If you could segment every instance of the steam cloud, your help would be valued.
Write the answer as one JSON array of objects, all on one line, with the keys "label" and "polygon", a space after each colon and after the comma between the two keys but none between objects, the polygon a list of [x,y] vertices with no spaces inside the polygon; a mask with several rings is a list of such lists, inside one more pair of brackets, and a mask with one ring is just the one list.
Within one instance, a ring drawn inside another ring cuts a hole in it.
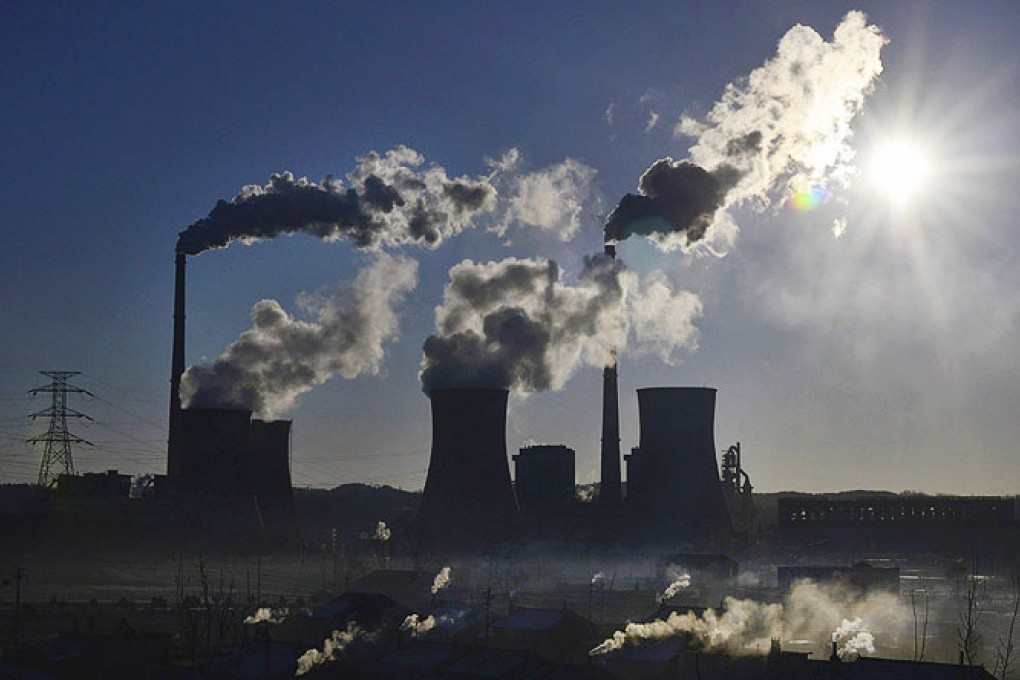
[{"label": "steam cloud", "polygon": [[623,349],[632,330],[636,341],[635,352],[654,352],[671,363],[680,348],[695,349],[697,334],[692,320],[702,312],[699,299],[691,293],[674,291],[663,275],[643,282],[616,259],[600,253],[584,259],[584,266],[573,286],[563,282],[558,264],[552,260],[508,258],[502,261],[479,264],[466,260],[452,267],[442,305],[436,308],[437,335],[430,336],[424,344],[421,377],[424,390],[459,388],[499,388],[525,392],[561,388],[580,365],[605,366],[612,362],[613,352]]},{"label": "steam cloud", "polygon": [[322,652],[314,647],[306,651],[297,661],[297,667],[296,676],[304,675],[316,667],[336,660],[337,655],[357,639],[364,635],[364,631],[354,622],[349,622],[345,630],[334,630],[329,638],[324,639]]},{"label": "steam cloud", "polygon": [[264,608],[258,608],[255,614],[247,616],[242,623],[250,625],[264,623],[281,623],[285,620],[288,610],[284,609],[275,610],[263,607]]},{"label": "steam cloud", "polygon": [[417,637],[435,628],[437,624],[436,619],[432,614],[422,620],[417,613],[412,613],[406,617],[401,626],[401,630],[410,631],[412,637]]},{"label": "steam cloud", "polygon": [[[630,623],[590,651],[593,656],[612,652],[628,644],[639,644],[643,641],[686,635],[704,649],[719,649],[735,655],[759,653],[770,648],[770,639],[810,638],[817,630],[834,630],[833,640],[843,645],[840,654],[859,654],[863,651],[874,653],[876,637],[884,633],[889,639],[890,646],[894,646],[896,633],[907,629],[911,614],[893,593],[855,594],[836,586],[824,586],[808,581],[798,583],[782,603],[764,603],[727,597],[721,610],[708,609],[700,617],[693,612],[679,613],[674,611],[664,620],[660,619],[647,623]],[[865,630],[864,620],[882,621],[881,629]]]},{"label": "steam cloud", "polygon": [[659,603],[672,599],[681,591],[691,586],[691,578],[689,574],[676,565],[670,565],[667,569],[667,576],[672,581],[669,585],[658,598]]},{"label": "steam cloud", "polygon": [[[574,159],[568,158],[561,162],[529,174],[516,176],[510,180],[509,196],[501,221],[491,229],[502,237],[513,223],[557,232],[563,241],[569,241],[580,228],[583,208],[592,193],[591,184],[596,174],[596,169]],[[516,150],[510,150],[499,166],[505,170],[517,166],[519,155]]]},{"label": "steam cloud", "polygon": [[840,625],[832,634],[832,641],[837,643],[837,655],[844,660],[859,656],[864,652],[871,654],[875,652],[874,641],[874,636],[866,630],[867,626],[863,619],[856,616],[853,620],[843,619]]},{"label": "steam cloud", "polygon": [[880,51],[886,40],[876,26],[867,24],[866,15],[857,11],[846,14],[829,43],[810,27],[797,24],[779,42],[775,56],[741,80],[730,84],[702,122],[685,115],[676,126],[676,135],[695,138],[687,160],[659,159],[640,177],[637,194],[625,194],[605,223],[605,241],[615,242],[643,234],[664,250],[689,247],[704,240],[708,248],[732,245],[737,229],[726,209],[745,201],[762,210],[778,196],[814,185],[845,184],[851,173],[850,125],[882,69]]},{"label": "steam cloud", "polygon": [[471,226],[474,218],[495,209],[497,193],[488,176],[452,178],[437,164],[423,169],[424,157],[413,149],[401,145],[381,155],[374,151],[358,158],[358,165],[347,176],[349,187],[340,180],[328,177],[318,184],[303,178],[297,179],[289,172],[274,174],[265,186],[249,185],[230,201],[220,201],[206,217],[195,222],[179,235],[178,251],[194,255],[209,249],[224,247],[235,241],[247,242],[296,233],[306,233],[328,240],[349,238],[357,248],[368,249],[410,243],[435,247],[443,240]]},{"label": "steam cloud", "polygon": [[182,377],[181,398],[184,405],[192,408],[229,407],[248,409],[269,418],[291,407],[298,396],[338,374],[350,380],[361,374],[378,374],[384,355],[384,344],[398,336],[399,324],[395,309],[417,284],[417,262],[407,257],[378,254],[373,264],[359,272],[353,282],[343,285],[333,299],[304,298],[304,306],[317,314],[317,321],[304,321],[292,317],[274,300],[261,300],[252,309],[252,328],[242,333],[212,364],[191,366]]},{"label": "steam cloud", "polygon": [[378,521],[375,531],[373,535],[373,539],[383,542],[388,541],[390,538],[392,533],[384,521]]},{"label": "steam cloud", "polygon": [[431,593],[434,595],[449,586],[451,579],[451,566],[444,566],[435,576],[431,589]]}]

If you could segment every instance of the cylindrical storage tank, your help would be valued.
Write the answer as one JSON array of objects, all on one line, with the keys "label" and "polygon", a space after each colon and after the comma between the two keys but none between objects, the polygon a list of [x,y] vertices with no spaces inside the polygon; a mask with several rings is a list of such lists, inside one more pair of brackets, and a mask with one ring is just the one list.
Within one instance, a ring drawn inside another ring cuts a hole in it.
[{"label": "cylindrical storage tank", "polygon": [[451,389],[433,391],[429,394],[432,413],[432,447],[427,477],[418,513],[418,530],[425,539],[447,546],[468,549],[516,537],[519,530],[519,513],[510,478],[505,437],[508,391],[499,389]]},{"label": "cylindrical storage tank", "polygon": [[635,498],[642,519],[656,537],[696,542],[703,542],[728,536],[732,528],[719,480],[714,438],[715,389],[700,387],[666,387],[638,389],[640,432],[640,497]]}]

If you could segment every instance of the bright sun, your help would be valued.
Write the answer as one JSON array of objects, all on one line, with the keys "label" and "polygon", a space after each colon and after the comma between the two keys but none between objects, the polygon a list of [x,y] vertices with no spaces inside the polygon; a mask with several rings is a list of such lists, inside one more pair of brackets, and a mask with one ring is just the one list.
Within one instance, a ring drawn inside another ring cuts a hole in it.
[{"label": "bright sun", "polygon": [[905,200],[918,192],[929,172],[929,160],[922,150],[909,142],[898,141],[887,143],[878,149],[871,161],[869,174],[877,187],[894,199]]}]

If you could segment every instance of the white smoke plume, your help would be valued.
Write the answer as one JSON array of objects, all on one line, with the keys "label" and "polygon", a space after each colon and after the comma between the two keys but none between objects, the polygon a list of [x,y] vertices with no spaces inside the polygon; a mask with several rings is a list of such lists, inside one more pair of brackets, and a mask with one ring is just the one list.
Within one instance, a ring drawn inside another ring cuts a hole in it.
[{"label": "white smoke plume", "polygon": [[430,336],[424,344],[421,377],[424,390],[459,388],[511,389],[520,392],[560,389],[580,365],[605,367],[626,347],[629,334],[633,331],[636,352],[653,352],[673,362],[678,348],[694,349],[697,335],[692,319],[701,313],[701,304],[692,293],[674,291],[664,278],[653,277],[644,284],[618,260],[600,253],[587,258],[573,285],[565,282],[556,261],[513,258],[482,264],[466,260],[452,267],[442,303],[436,310],[437,335]]},{"label": "white smoke plume", "polygon": [[373,539],[379,541],[384,542],[389,540],[392,533],[384,521],[378,521],[375,531],[373,535]]},{"label": "white smoke plume", "polygon": [[666,571],[667,578],[671,581],[662,594],[657,598],[660,603],[671,599],[685,589],[689,588],[691,584],[691,576],[679,566],[670,564]]},{"label": "white smoke plume", "polygon": [[840,625],[832,634],[832,641],[837,644],[837,655],[844,660],[859,656],[865,652],[871,654],[875,652],[874,637],[867,629],[867,625],[862,618],[856,616],[853,620],[843,619]]},{"label": "white smoke plume", "polygon": [[[688,635],[692,644],[704,649],[719,649],[735,655],[762,653],[770,648],[770,639],[815,639],[819,631],[846,631],[832,638],[857,654],[863,651],[874,652],[877,640],[883,635],[890,650],[911,634],[912,616],[908,608],[895,594],[883,592],[863,594],[837,586],[824,586],[808,581],[797,583],[782,603],[765,603],[728,597],[720,610],[708,609],[700,617],[692,612],[672,612],[665,620],[659,619],[646,623],[630,623],[590,651],[590,655],[600,655],[619,649],[626,644],[639,644],[643,641]],[[826,652],[828,639],[819,641],[821,651]],[[871,627],[865,626],[864,621],[880,622]]]},{"label": "white smoke plume", "polygon": [[360,637],[364,635],[364,631],[354,622],[349,622],[345,630],[334,630],[329,638],[325,638],[322,651],[315,648],[309,648],[297,661],[297,667],[296,676],[304,675],[313,669],[329,662],[335,661],[339,653]]},{"label": "white smoke plume", "polygon": [[444,566],[435,576],[431,589],[431,593],[434,595],[448,586],[451,581],[451,566]]},{"label": "white smoke plume", "polygon": [[600,587],[605,580],[605,574],[600,571],[594,574],[591,579],[591,585],[594,587]]},{"label": "white smoke plume", "polygon": [[193,255],[212,248],[224,247],[235,241],[249,242],[302,232],[328,240],[348,238],[359,248],[372,250],[385,246],[414,243],[435,247],[444,240],[472,226],[475,218],[496,209],[497,193],[489,176],[450,178],[442,167],[434,165],[423,168],[424,158],[414,149],[401,145],[383,154],[373,151],[358,158],[358,165],[347,176],[348,184],[329,176],[318,184],[286,172],[273,175],[267,185],[247,185],[230,202],[220,201],[206,217],[195,222],[179,235],[178,251]]},{"label": "white smoke plume", "polygon": [[281,623],[285,620],[288,613],[288,609],[274,609],[262,607],[257,609],[255,614],[247,616],[242,623],[250,625],[264,623]]},{"label": "white smoke plume", "polygon": [[[528,174],[519,175],[511,179],[507,202],[500,221],[490,229],[502,237],[512,224],[535,227],[557,233],[564,242],[569,240],[580,230],[583,209],[592,195],[592,183],[596,173],[595,169],[575,159],[568,158],[561,162]],[[505,158],[503,166],[516,165],[518,156],[515,149]]]},{"label": "white smoke plume", "polygon": [[399,324],[396,308],[417,284],[417,262],[405,256],[392,256],[379,253],[372,264],[360,271],[352,282],[343,284],[332,299],[304,299],[305,306],[316,313],[316,321],[301,320],[290,315],[274,300],[262,300],[252,308],[252,328],[244,331],[213,363],[191,366],[182,376],[181,397],[183,405],[194,408],[215,407],[245,408],[269,419],[292,407],[297,397],[338,374],[350,380],[362,374],[378,374],[384,357],[384,345],[398,336]]},{"label": "white smoke plume", "polygon": [[828,42],[811,27],[796,25],[781,38],[775,56],[744,78],[730,84],[702,122],[685,115],[676,126],[676,135],[695,138],[687,160],[660,159],[641,176],[637,194],[626,194],[606,221],[605,240],[617,242],[633,235],[645,235],[662,249],[689,248],[703,239],[709,249],[729,246],[736,236],[736,226],[727,212],[730,207],[747,202],[761,210],[793,191],[818,186],[844,186],[852,173],[851,124],[882,70],[880,50],[887,41],[877,26],[869,25],[863,12],[848,12]]},{"label": "white smoke plume", "polygon": [[412,637],[417,637],[435,628],[437,624],[436,618],[432,615],[427,616],[424,620],[416,613],[412,613],[406,617],[401,626],[401,630],[410,631]]}]

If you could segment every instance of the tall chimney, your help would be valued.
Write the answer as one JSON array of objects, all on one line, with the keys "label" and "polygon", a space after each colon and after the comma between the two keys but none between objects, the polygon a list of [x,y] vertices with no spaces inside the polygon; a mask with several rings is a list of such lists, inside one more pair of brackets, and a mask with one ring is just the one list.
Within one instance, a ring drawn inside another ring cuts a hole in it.
[{"label": "tall chimney", "polygon": [[[614,349],[610,365],[604,368],[603,377],[602,427],[601,450],[601,477],[599,499],[601,503],[609,505],[619,505],[622,501],[618,399],[617,358]],[[616,244],[607,243],[604,247],[605,255],[616,259]]]},{"label": "tall chimney", "polygon": [[470,549],[516,537],[520,527],[518,508],[510,478],[505,439],[508,391],[501,389],[450,389],[432,391],[429,395],[432,413],[432,448],[427,476],[418,512],[418,528],[423,538],[450,548]]},{"label": "tall chimney", "polygon": [[182,442],[180,389],[182,376],[185,370],[185,311],[186,275],[186,254],[178,248],[175,260],[175,282],[170,396],[169,417],[167,475],[172,478],[178,478],[183,472],[183,463],[181,451]]}]

